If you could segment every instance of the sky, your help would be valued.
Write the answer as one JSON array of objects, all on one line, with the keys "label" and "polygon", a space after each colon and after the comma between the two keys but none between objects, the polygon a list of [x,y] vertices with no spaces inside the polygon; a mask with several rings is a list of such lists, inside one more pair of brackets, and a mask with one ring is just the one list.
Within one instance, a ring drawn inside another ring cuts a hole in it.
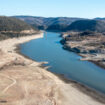
[{"label": "sky", "polygon": [[35,16],[52,17],[73,17],[90,18],[101,17],[105,17],[105,0],[0,0],[0,15],[10,16],[19,15],[24,15]]}]

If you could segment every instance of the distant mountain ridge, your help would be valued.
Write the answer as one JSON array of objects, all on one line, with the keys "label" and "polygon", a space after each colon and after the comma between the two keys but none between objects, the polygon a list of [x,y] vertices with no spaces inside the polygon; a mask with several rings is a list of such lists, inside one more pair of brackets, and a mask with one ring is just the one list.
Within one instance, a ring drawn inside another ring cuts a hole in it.
[{"label": "distant mountain ridge", "polygon": [[[39,29],[45,29],[50,30],[51,25],[52,26],[57,26],[55,25],[59,26],[64,25],[64,27],[66,27],[72,23],[73,22],[79,20],[83,20],[83,18],[76,18],[62,17],[48,17],[50,18],[41,17],[27,16],[14,16],[14,17],[22,20],[29,24],[31,24],[33,26],[38,28]],[[59,27],[58,28],[59,30]]]},{"label": "distant mountain ridge", "polygon": [[62,17],[51,17],[47,18],[43,17],[27,16],[14,16],[14,17],[24,21],[29,24],[39,29],[42,29],[50,31],[88,31],[86,30],[90,31],[103,32],[105,32],[105,18],[100,18],[88,19],[82,18]]},{"label": "distant mountain ridge", "polygon": [[105,18],[102,18],[98,17],[93,19],[98,20],[104,20],[105,22]]}]

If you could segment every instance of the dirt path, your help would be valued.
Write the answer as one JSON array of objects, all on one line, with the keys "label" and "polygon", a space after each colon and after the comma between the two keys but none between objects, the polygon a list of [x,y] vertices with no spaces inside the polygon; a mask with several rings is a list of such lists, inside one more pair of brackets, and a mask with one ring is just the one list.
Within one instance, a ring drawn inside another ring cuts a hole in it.
[{"label": "dirt path", "polygon": [[14,85],[16,84],[16,80],[6,75],[0,73],[0,75],[5,77],[6,78],[7,78],[13,82],[13,83],[9,85],[6,87],[5,88],[5,89],[1,92],[4,93],[10,88]]}]

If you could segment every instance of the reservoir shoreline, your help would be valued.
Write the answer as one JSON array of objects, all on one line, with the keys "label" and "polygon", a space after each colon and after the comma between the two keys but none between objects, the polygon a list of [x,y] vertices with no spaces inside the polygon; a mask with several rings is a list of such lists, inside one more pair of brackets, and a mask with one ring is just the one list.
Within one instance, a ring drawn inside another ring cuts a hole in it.
[{"label": "reservoir shoreline", "polygon": [[[94,46],[98,39],[99,39],[100,45],[101,47],[101,40],[104,39],[104,36],[101,36],[104,34],[98,33],[100,34],[100,38],[96,33],[96,38],[93,39],[93,40],[94,45],[91,46],[87,45],[87,46],[85,45],[86,43],[89,44],[93,43],[91,41],[92,38],[91,38],[92,36],[86,36],[86,37],[83,41],[82,36],[79,36],[78,38],[79,32],[75,33],[77,32],[68,32],[70,33],[65,33],[61,34],[62,40],[59,42],[63,45],[63,49],[73,52],[82,57],[80,60],[83,61],[88,61],[93,63],[99,67],[103,68],[105,70],[104,55],[102,52],[103,51],[104,53],[104,50],[100,48]],[[94,38],[95,33],[94,32],[93,36]],[[101,52],[98,52],[98,48],[99,50]],[[87,49],[90,47],[91,49]],[[93,47],[95,48],[92,49],[92,47]],[[95,39],[96,42],[94,42]],[[68,35],[70,34],[71,36]],[[90,43],[87,42],[89,42],[90,40]],[[90,50],[91,52],[88,51]],[[73,38],[75,39],[72,39]]]},{"label": "reservoir shoreline", "polygon": [[[100,101],[101,102],[103,101],[101,100],[99,99],[104,99],[105,98],[105,94],[100,92],[95,89],[91,88],[85,84],[85,85],[81,83],[74,80],[72,80],[64,76],[65,75],[55,73],[50,71],[46,69],[47,71],[52,73],[56,76],[61,80],[68,84],[70,83],[76,85],[74,86],[80,90],[80,91],[90,96],[95,99]],[[18,53],[21,54],[25,57],[29,59],[33,60],[33,59],[28,56],[27,56],[23,54],[19,51]],[[44,64],[42,60],[42,66]],[[98,98],[96,97],[99,96]],[[35,61],[36,60],[34,60],[34,61]],[[78,88],[78,87],[79,87],[80,88]],[[95,95],[94,96],[94,94],[95,94]],[[102,98],[99,98],[100,97]]]},{"label": "reservoir shoreline", "polygon": [[[0,45],[1,52],[0,50],[1,55],[0,57],[2,62],[0,62],[0,69],[1,67],[0,76],[1,87],[0,90],[1,92],[5,89],[4,86],[4,83],[8,84],[5,87],[7,87],[10,83],[10,81],[7,77],[7,75],[18,82],[15,83],[13,87],[12,85],[5,93],[0,94],[0,103],[2,104],[3,101],[6,100],[5,103],[6,101],[5,105],[9,104],[14,105],[19,105],[23,104],[23,105],[29,104],[27,105],[33,104],[37,104],[41,105],[40,102],[43,103],[47,102],[48,104],[49,105],[71,105],[69,104],[75,105],[79,104],[80,105],[104,105],[105,103],[105,96],[98,92],[84,86],[75,81],[65,79],[65,78],[60,75],[55,74],[42,68],[40,68],[41,63],[34,61],[28,57],[24,56],[20,52],[20,47],[19,49],[20,44],[25,43],[31,40],[43,37],[43,32],[42,34],[34,36],[21,37],[17,39],[16,38],[10,39],[5,40],[0,42],[1,46]],[[8,97],[11,92],[14,93],[9,97]],[[35,98],[33,97],[36,97],[36,100],[31,100]],[[40,87],[42,87],[41,89],[40,91]],[[8,47],[7,45],[8,42]],[[33,84],[36,83],[35,85]],[[35,86],[37,85],[38,87]],[[30,93],[32,93],[33,91],[33,94]],[[40,99],[39,97],[40,95]]]}]

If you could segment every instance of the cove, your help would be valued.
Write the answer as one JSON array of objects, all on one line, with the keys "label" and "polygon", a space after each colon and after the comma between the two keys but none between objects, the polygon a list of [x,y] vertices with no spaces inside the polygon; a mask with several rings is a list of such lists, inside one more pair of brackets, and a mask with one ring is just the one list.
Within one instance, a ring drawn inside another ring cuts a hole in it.
[{"label": "cove", "polygon": [[67,51],[62,48],[63,46],[60,42],[61,38],[59,33],[50,32],[46,32],[45,34],[44,32],[44,36],[45,37],[33,40],[32,40],[29,42],[25,43],[21,45],[20,44],[20,49],[21,53],[36,61],[40,62],[42,61],[46,61],[49,63],[46,65],[51,67],[48,70],[54,73],[60,74],[64,74],[64,76],[68,78],[79,82],[97,90],[103,93],[105,93],[105,70],[101,68],[90,62],[86,61],[81,61],[79,60],[81,57],[74,53],[69,51]]}]

